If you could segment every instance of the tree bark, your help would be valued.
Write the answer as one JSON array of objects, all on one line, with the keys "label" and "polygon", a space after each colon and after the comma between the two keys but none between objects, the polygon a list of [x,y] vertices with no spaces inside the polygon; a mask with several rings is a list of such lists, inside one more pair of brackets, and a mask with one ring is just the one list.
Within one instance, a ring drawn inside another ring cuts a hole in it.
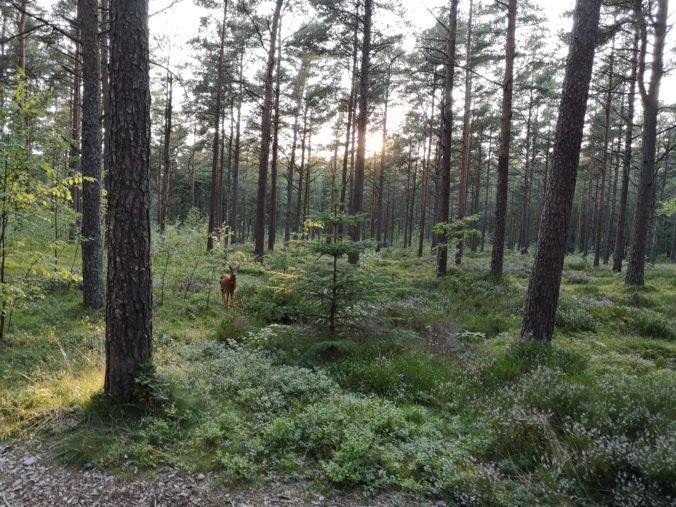
[{"label": "tree bark", "polygon": [[212,251],[214,244],[214,238],[218,233],[218,229],[221,227],[222,217],[219,212],[221,208],[222,194],[222,166],[220,162],[220,135],[221,117],[223,106],[223,91],[225,60],[225,47],[228,0],[224,0],[223,15],[221,26],[219,55],[218,64],[218,76],[216,86],[216,94],[213,113],[214,117],[213,123],[214,129],[214,134],[212,146],[212,162],[211,185],[208,228],[207,250]]},{"label": "tree bark", "polygon": [[498,277],[502,275],[503,269],[507,210],[508,188],[508,172],[511,136],[513,81],[513,70],[516,48],[515,39],[517,0],[509,0],[508,9],[508,22],[506,42],[506,52],[505,71],[503,83],[502,118],[500,138],[500,148],[497,174],[496,207],[495,216],[496,218],[491,263],[491,272],[493,276]]},{"label": "tree bark", "polygon": [[271,29],[270,46],[267,59],[265,79],[265,88],[261,116],[261,142],[259,160],[257,193],[256,210],[254,228],[254,251],[256,258],[259,262],[263,262],[264,252],[265,226],[265,208],[267,184],[267,176],[270,151],[271,129],[271,111],[273,91],[273,73],[275,65],[277,38],[280,21],[283,0],[276,0]]},{"label": "tree bark", "polygon": [[[459,197],[457,219],[462,220],[465,215],[470,160],[472,119],[471,115],[472,97],[472,56],[473,0],[469,0],[469,12],[467,28],[466,53],[465,64],[465,89],[464,104],[463,127],[463,153],[460,171],[459,186]],[[457,245],[455,260],[456,265],[461,265],[464,252],[464,234],[460,238]]]},{"label": "tree bark", "polygon": [[426,158],[423,165],[423,181],[421,201],[420,220],[420,228],[418,242],[418,249],[417,256],[422,258],[424,249],[424,241],[426,234],[426,222],[429,192],[429,173],[431,162],[432,141],[435,136],[434,129],[435,100],[436,96],[436,86],[434,86],[432,92],[431,115],[430,113],[428,140]]},{"label": "tree bark", "polygon": [[152,354],[152,301],[150,247],[150,119],[148,2],[133,0],[115,0],[110,7],[111,31],[110,93],[111,99],[111,164],[109,205],[108,248],[108,283],[106,313],[106,353],[105,394],[116,401],[127,402],[132,400],[136,393],[136,378],[143,368],[147,366]]},{"label": "tree bark", "polygon": [[279,139],[280,117],[281,65],[282,55],[281,32],[281,22],[278,30],[277,53],[275,90],[275,104],[273,124],[274,130],[272,145],[271,176],[270,206],[269,217],[268,244],[268,251],[274,251],[277,228],[277,180]]},{"label": "tree bark", "polygon": [[239,68],[239,86],[237,98],[237,113],[235,138],[233,159],[233,164],[231,186],[231,201],[229,204],[230,214],[229,218],[230,240],[233,245],[237,243],[238,209],[239,173],[240,164],[241,146],[241,117],[242,103],[243,81],[243,64],[242,55],[240,55]]},{"label": "tree bark", "polygon": [[[632,238],[625,283],[629,285],[643,285],[648,228],[651,203],[654,197],[656,180],[656,153],[657,119],[659,108],[659,94],[661,79],[664,73],[663,54],[667,29],[668,0],[657,0],[658,11],[654,19],[654,31],[653,58],[650,82],[647,91],[644,82],[647,46],[647,28],[644,20],[640,20],[641,13],[637,12],[641,29],[641,47],[639,59],[638,82],[641,97],[644,109],[644,123],[642,135],[642,148],[641,165],[637,193],[636,209],[634,217]],[[641,4],[637,1],[639,8]]]},{"label": "tree bark", "polygon": [[[364,0],[363,36],[359,88],[359,114],[357,122],[358,137],[352,196],[350,204],[350,215],[356,215],[362,212],[365,160],[366,134],[369,112],[369,89],[370,67],[372,8],[373,0]],[[350,239],[355,242],[361,240],[361,220],[350,225]],[[355,252],[348,255],[349,264],[359,264],[359,253]]]},{"label": "tree bark", "polygon": [[100,45],[101,77],[101,85],[103,97],[103,156],[103,164],[104,188],[108,189],[107,178],[110,172],[110,126],[111,114],[110,110],[109,75],[109,13],[108,0],[101,0],[101,4]]},{"label": "tree bark", "polygon": [[608,86],[606,93],[606,100],[604,104],[605,120],[603,150],[601,172],[600,195],[596,202],[597,203],[596,216],[596,231],[594,260],[593,264],[595,267],[599,266],[603,248],[603,227],[605,215],[604,211],[604,207],[606,181],[608,178],[608,166],[610,135],[610,128],[613,92],[613,79],[614,57],[615,45],[614,47],[614,39],[610,57],[609,67]]},{"label": "tree bark", "polygon": [[[454,85],[454,73],[456,48],[458,0],[451,0],[449,10],[448,32],[446,42],[446,55],[444,85],[444,94],[442,110],[442,133],[441,142],[442,154],[439,167],[437,190],[437,207],[436,222],[445,224],[449,222],[450,216],[449,209],[452,142],[453,113],[452,109],[453,99],[452,93]],[[447,236],[443,234],[436,235],[437,257],[436,273],[439,278],[447,274],[448,255]]]},{"label": "tree bark", "polygon": [[521,336],[540,341],[550,341],[553,333],[573,200],[588,96],[594,58],[595,43],[599,24],[601,0],[577,0],[574,15],[574,23],[567,61],[555,137],[552,168],[543,208],[534,264],[523,314]]},{"label": "tree bark", "polygon": [[82,220],[81,225],[82,247],[83,290],[83,303],[85,307],[100,308],[105,304],[105,293],[103,283],[102,247],[100,215],[101,190],[101,93],[97,11],[97,0],[78,0],[78,21],[80,28],[82,47],[83,108],[82,121],[81,163],[83,176],[82,191]]}]

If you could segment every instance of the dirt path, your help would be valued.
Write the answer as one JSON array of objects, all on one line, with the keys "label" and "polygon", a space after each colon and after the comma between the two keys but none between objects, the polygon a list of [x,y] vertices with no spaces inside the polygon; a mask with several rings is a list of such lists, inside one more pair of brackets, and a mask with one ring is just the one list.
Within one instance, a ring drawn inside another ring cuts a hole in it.
[{"label": "dirt path", "polygon": [[142,479],[127,482],[101,472],[75,469],[56,464],[44,454],[15,445],[0,443],[0,507],[58,507],[62,506],[113,507],[139,506],[160,507],[216,506],[221,507],[276,507],[295,506],[350,507],[409,507],[427,505],[443,507],[444,502],[423,503],[398,496],[391,496],[369,500],[355,496],[328,498],[315,493],[304,493],[299,487],[282,484],[269,485],[250,491],[227,491],[222,487],[215,485],[212,477],[202,474],[186,476],[170,470],[148,480]]}]

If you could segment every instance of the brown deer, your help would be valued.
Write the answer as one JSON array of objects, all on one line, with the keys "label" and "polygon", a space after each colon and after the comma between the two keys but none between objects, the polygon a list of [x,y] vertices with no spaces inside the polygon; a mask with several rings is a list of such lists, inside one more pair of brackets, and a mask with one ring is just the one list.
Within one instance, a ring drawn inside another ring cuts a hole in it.
[{"label": "brown deer", "polygon": [[232,263],[228,265],[229,269],[230,275],[223,274],[220,279],[220,283],[222,298],[222,303],[224,308],[233,305],[234,299],[234,292],[236,288],[237,281],[236,278],[237,272],[239,268],[239,264]]}]

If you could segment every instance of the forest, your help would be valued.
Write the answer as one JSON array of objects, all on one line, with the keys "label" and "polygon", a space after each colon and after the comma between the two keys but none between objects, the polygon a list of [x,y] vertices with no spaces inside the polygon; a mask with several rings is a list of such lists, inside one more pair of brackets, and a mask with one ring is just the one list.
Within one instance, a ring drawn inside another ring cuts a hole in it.
[{"label": "forest", "polygon": [[0,507],[35,506],[527,506],[672,506],[676,500],[676,65],[675,7],[664,0],[0,0]]}]

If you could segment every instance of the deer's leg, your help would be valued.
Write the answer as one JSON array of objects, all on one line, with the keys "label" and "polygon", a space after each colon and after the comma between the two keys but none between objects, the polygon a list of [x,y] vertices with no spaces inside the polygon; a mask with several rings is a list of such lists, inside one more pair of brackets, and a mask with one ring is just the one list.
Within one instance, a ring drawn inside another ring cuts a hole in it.
[{"label": "deer's leg", "polygon": [[225,307],[226,305],[226,294],[224,290],[221,290],[222,300],[222,306]]}]

